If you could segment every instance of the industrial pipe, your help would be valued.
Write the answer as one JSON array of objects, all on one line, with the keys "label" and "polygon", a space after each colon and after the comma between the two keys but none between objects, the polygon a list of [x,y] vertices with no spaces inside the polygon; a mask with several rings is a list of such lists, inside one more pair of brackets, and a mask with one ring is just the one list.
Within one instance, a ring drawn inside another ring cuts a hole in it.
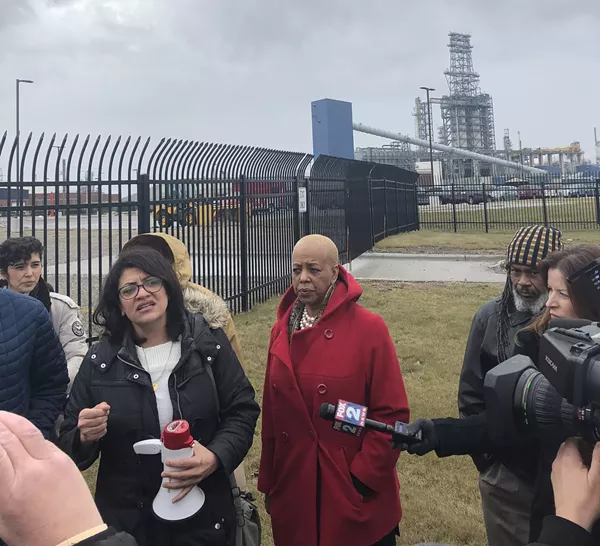
[{"label": "industrial pipe", "polygon": [[[536,174],[548,174],[546,171],[532,167],[519,165],[521,164],[466,150],[452,147],[437,143],[433,143],[432,148],[436,150],[449,153],[454,155],[482,161],[491,164],[493,164],[520,171]],[[353,130],[360,132],[411,144],[425,148],[429,148],[430,144],[426,141],[390,131],[375,128],[359,123],[353,123]]]}]

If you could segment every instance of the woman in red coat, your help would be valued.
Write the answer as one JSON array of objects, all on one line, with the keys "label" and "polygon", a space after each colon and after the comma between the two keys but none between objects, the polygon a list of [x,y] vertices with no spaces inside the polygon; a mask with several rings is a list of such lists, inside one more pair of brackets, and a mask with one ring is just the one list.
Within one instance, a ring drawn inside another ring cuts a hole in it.
[{"label": "woman in red coat", "polygon": [[292,286],[284,296],[279,308],[277,321],[271,335],[263,397],[262,452],[258,488],[263,493],[271,516],[275,543],[279,546],[385,546],[394,544],[401,515],[399,484],[395,467],[400,452],[391,449],[391,438],[381,433],[365,430],[359,438],[335,431],[331,423],[319,417],[320,405],[325,402],[335,404],[341,399],[369,407],[368,417],[391,424],[397,421],[409,422],[407,398],[395,348],[383,319],[360,306],[357,302],[363,290],[351,275],[339,265],[337,249],[331,240],[323,236],[311,235],[301,240],[294,249]]}]

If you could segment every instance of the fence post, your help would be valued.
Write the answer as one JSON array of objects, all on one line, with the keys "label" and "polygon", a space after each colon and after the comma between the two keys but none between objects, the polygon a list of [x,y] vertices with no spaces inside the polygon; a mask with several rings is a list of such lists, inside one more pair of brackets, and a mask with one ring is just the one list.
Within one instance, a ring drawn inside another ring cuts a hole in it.
[{"label": "fence post", "polygon": [[453,214],[453,221],[454,231],[456,234],[457,230],[457,223],[456,210],[455,189],[455,185],[453,180],[451,187],[452,204]]},{"label": "fence post", "polygon": [[600,180],[596,178],[595,183],[595,200],[596,214],[597,224],[600,225],[600,195],[599,186]]},{"label": "fence post", "polygon": [[487,200],[486,186],[484,182],[482,185],[483,196],[484,202],[484,212],[485,228],[485,232],[488,233],[489,231],[488,217]]},{"label": "fence post", "polygon": [[151,215],[151,211],[149,178],[149,174],[138,174],[137,183],[137,201],[138,205],[137,209],[138,221],[138,234],[151,232],[151,223],[150,219]]},{"label": "fence post", "polygon": [[346,247],[347,261],[349,265],[349,271],[352,272],[352,254],[351,247],[350,232],[350,228],[348,224],[346,227]]},{"label": "fence post", "polygon": [[[420,215],[418,199],[418,186],[416,182],[415,181],[413,188],[413,193],[412,191],[413,199],[413,205],[415,212],[415,222],[416,230],[420,232]],[[408,202],[407,205],[408,207]]]},{"label": "fence post", "polygon": [[547,212],[546,193],[546,189],[545,182],[543,179],[541,182],[542,196],[543,218],[544,222],[544,226],[548,226],[548,216]]},{"label": "fence post", "polygon": [[311,205],[310,178],[305,176],[306,198],[307,208],[306,212],[305,223],[305,231],[304,235],[308,235],[311,234],[311,224],[310,219],[311,219],[310,215]]},{"label": "fence post", "polygon": [[300,184],[298,175],[293,178],[294,194],[294,210],[293,214],[294,222],[294,236],[295,242],[298,242],[301,236],[301,229],[300,220],[301,216],[299,208],[300,203],[299,194],[299,188]]},{"label": "fence post", "polygon": [[374,205],[372,189],[372,179],[370,173],[367,178],[368,189],[369,193],[369,206],[370,220],[371,242],[371,248],[375,248],[375,242],[374,238],[375,234],[374,221]]},{"label": "fence post", "polygon": [[384,231],[383,236],[385,239],[388,235],[387,229],[388,223],[387,221],[388,215],[387,190],[387,180],[384,176],[383,180],[384,186],[383,188],[384,192]]},{"label": "fence post", "polygon": [[248,270],[247,219],[248,210],[247,203],[247,181],[243,174],[240,178],[240,204],[242,213],[240,217],[240,251],[241,273],[241,304],[242,312],[247,312],[249,308],[248,304],[249,296]]},{"label": "fence post", "polygon": [[398,188],[399,182],[395,180],[394,184],[395,188],[395,193],[396,215],[396,233],[400,233],[400,224],[401,226],[398,200],[398,193],[399,189]]}]

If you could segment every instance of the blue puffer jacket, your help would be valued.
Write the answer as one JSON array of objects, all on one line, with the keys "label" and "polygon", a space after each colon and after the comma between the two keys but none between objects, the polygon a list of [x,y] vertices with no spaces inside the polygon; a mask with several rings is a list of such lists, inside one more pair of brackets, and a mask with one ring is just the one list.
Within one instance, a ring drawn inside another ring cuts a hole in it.
[{"label": "blue puffer jacket", "polygon": [[40,302],[33,298],[4,289],[0,293],[0,410],[8,411],[24,416],[40,429],[48,440],[53,434],[55,423],[66,402],[66,392],[69,381],[65,357],[60,343],[54,330],[49,313]]}]

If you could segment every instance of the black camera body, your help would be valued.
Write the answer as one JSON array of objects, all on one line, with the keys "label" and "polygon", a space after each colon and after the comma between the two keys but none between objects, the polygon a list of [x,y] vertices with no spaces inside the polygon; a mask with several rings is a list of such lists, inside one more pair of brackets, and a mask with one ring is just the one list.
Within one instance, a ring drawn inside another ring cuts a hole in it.
[{"label": "black camera body", "polygon": [[580,406],[593,402],[600,404],[600,337],[600,324],[594,323],[570,328],[554,327],[551,320],[549,331],[545,333],[541,340],[538,368],[559,393],[573,405]]},{"label": "black camera body", "polygon": [[[529,357],[517,355],[496,366],[486,374],[484,381],[484,396],[491,440],[498,445],[509,446],[525,431],[530,435],[561,441],[570,436],[581,436],[592,441],[600,441],[600,324],[578,319],[555,319],[550,321],[548,328],[541,338],[537,366]],[[586,301],[588,306],[600,309],[600,260],[596,260],[568,279],[572,292],[579,301]]]},{"label": "black camera body", "polygon": [[[596,418],[600,404],[600,325],[596,323],[578,324],[571,328],[551,324],[541,339],[538,366],[528,357],[521,355],[514,356],[487,372],[484,382],[484,395],[491,439],[498,445],[510,446],[524,432],[546,438],[553,437],[561,441],[570,436],[580,435],[592,439],[600,436],[597,432]],[[560,319],[558,323],[569,326],[568,321]]]}]

